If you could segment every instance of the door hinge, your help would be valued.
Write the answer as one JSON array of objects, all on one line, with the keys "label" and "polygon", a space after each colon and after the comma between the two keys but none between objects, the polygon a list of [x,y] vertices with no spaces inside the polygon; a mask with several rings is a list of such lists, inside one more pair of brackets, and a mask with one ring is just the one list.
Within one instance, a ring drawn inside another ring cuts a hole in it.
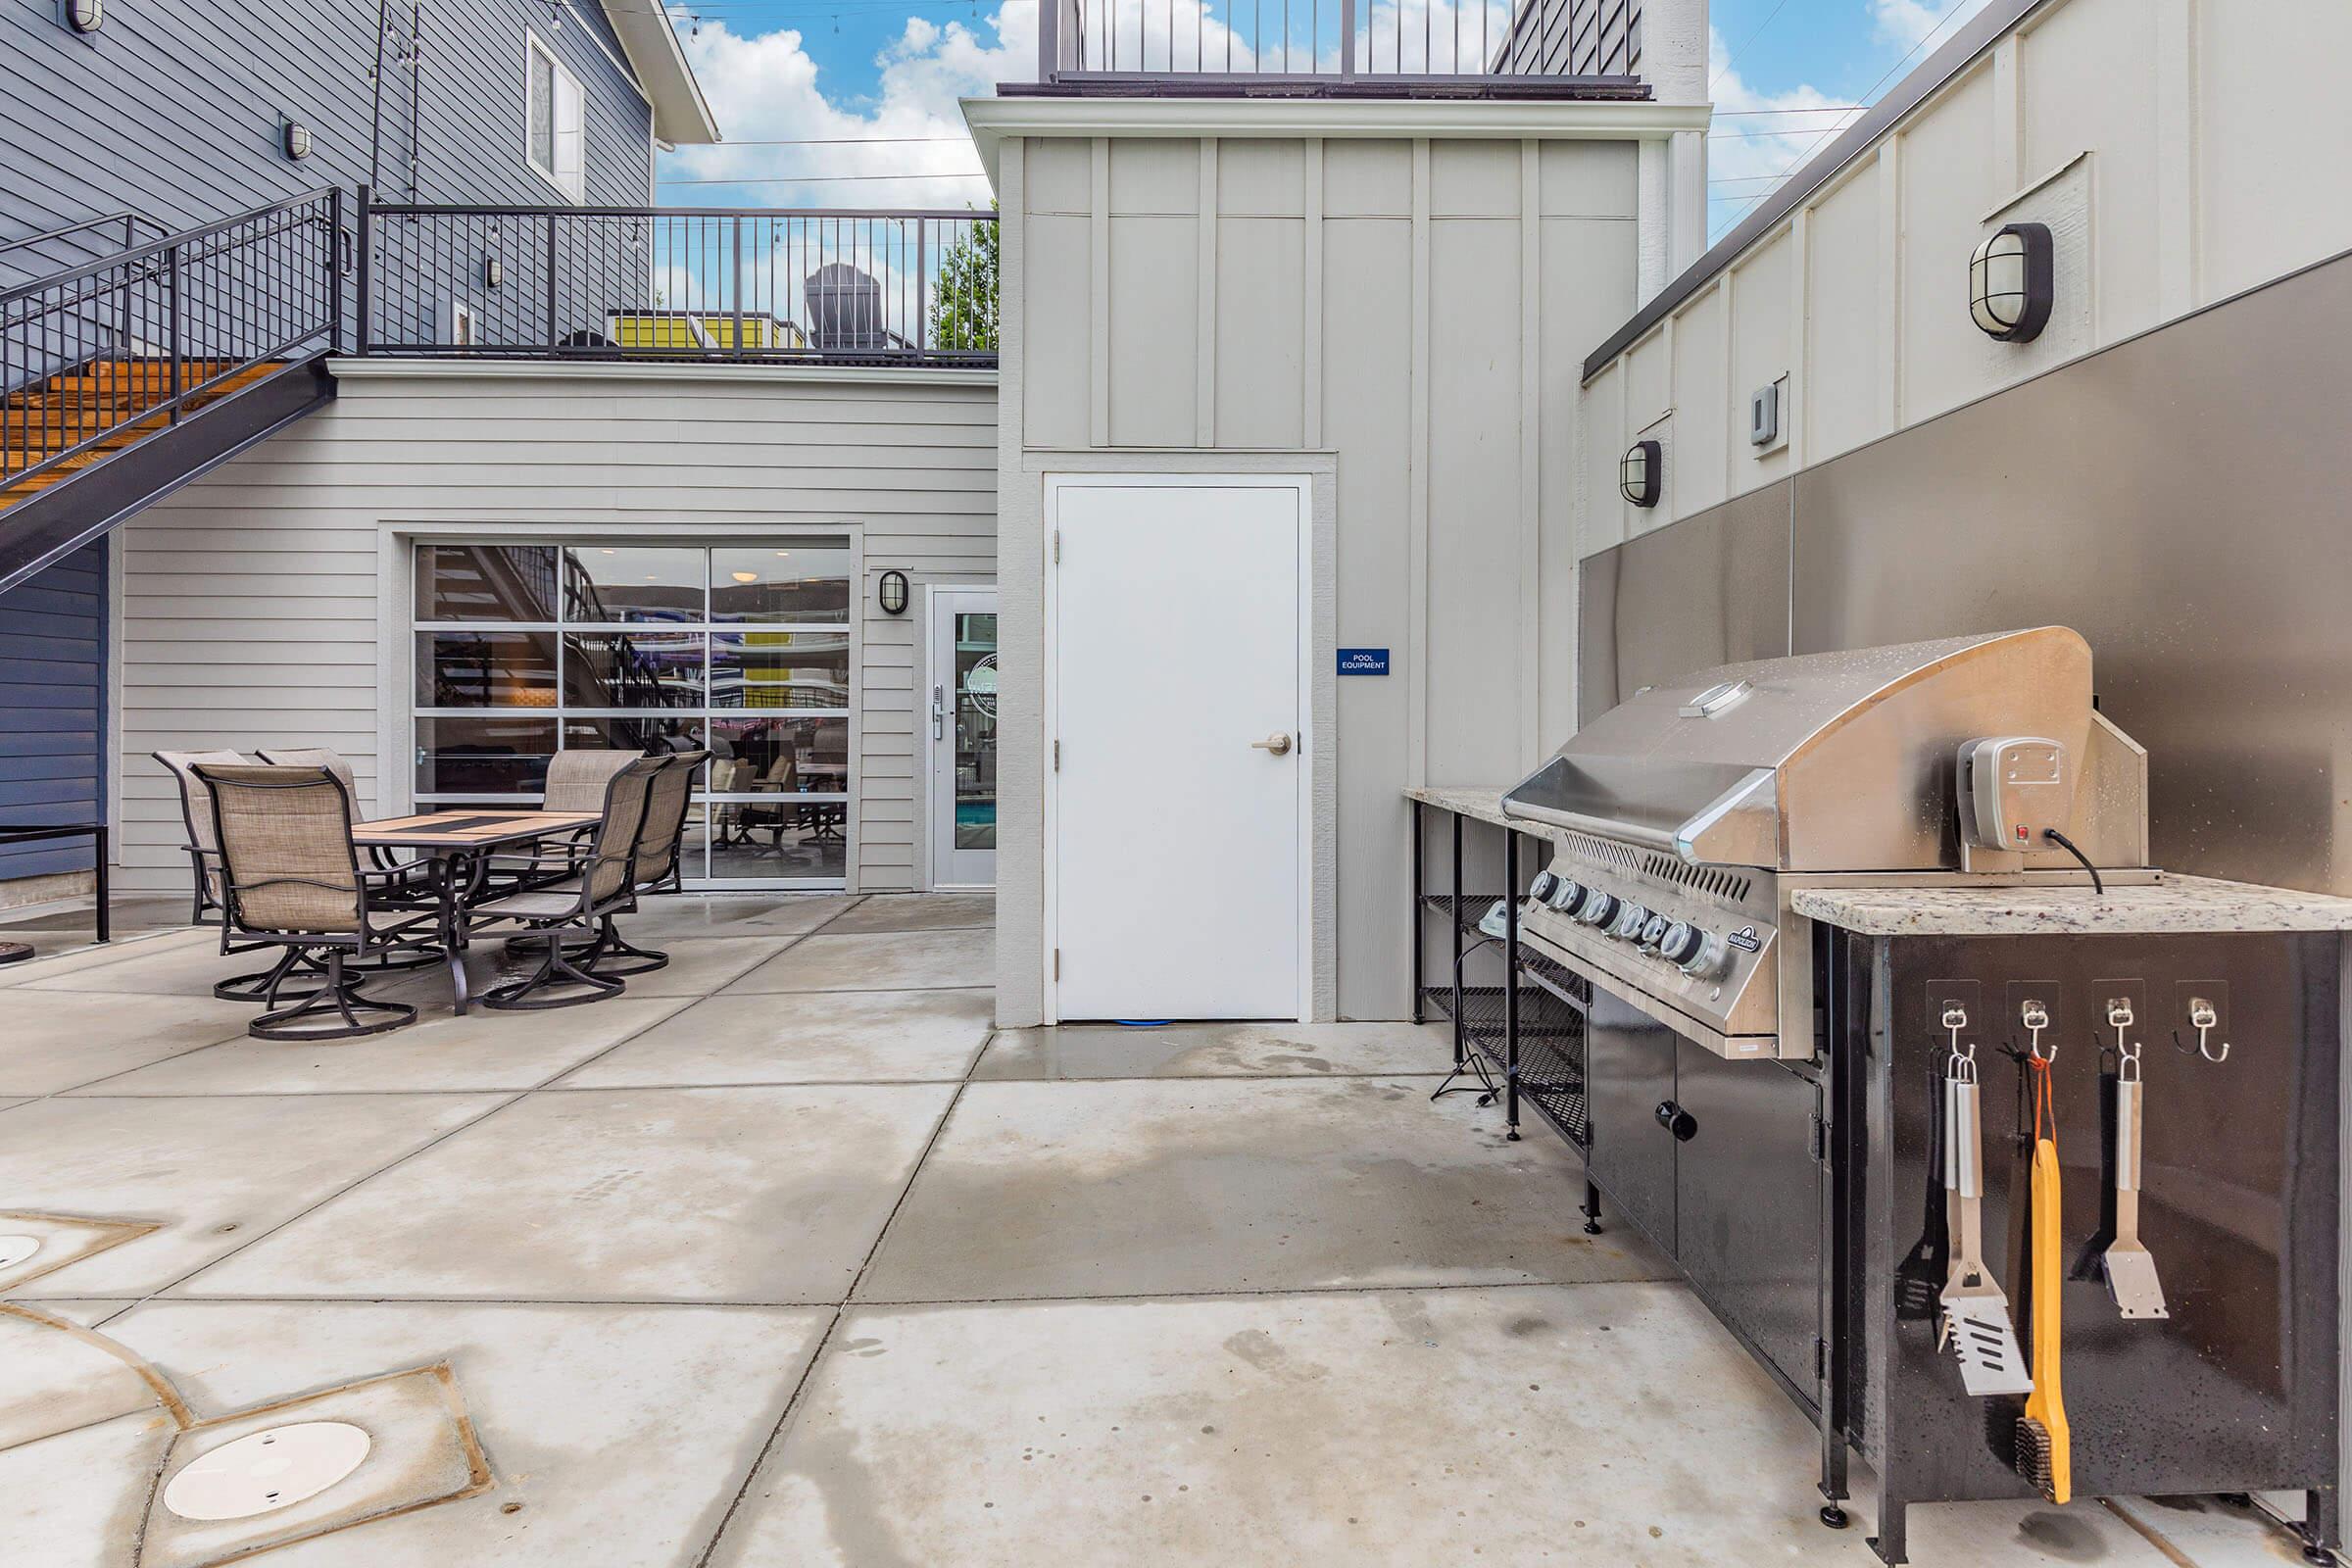
[{"label": "door hinge", "polygon": [[1062,558],[1061,533],[1060,529],[1054,529],[1053,539],[1053,560],[1055,564],[1060,564]]},{"label": "door hinge", "polygon": [[1828,1121],[1816,1111],[1810,1117],[1809,1147],[1812,1159],[1818,1164],[1828,1164],[1830,1142]]},{"label": "door hinge", "polygon": [[1828,1353],[1829,1349],[1826,1340],[1817,1337],[1814,1343],[1815,1381],[1818,1384],[1826,1380],[1828,1373]]},{"label": "door hinge", "polygon": [[1061,758],[1061,744],[1057,738],[1053,744],[1053,767],[1054,771],[1059,772]]},{"label": "door hinge", "polygon": [[1057,982],[1061,976],[1061,956],[1060,951],[1057,947],[1053,954],[1054,977]]}]

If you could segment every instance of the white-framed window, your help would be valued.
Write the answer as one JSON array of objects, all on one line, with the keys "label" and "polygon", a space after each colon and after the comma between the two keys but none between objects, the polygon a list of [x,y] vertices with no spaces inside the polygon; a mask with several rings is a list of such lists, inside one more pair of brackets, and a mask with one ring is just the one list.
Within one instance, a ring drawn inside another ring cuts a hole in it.
[{"label": "white-framed window", "polygon": [[527,78],[526,157],[532,168],[575,202],[584,199],[584,162],[583,98],[578,80],[534,32],[526,32],[526,61]]},{"label": "white-framed window", "polygon": [[451,346],[475,346],[481,341],[476,314],[472,306],[462,300],[453,299],[448,302],[446,339]]},{"label": "white-framed window", "polygon": [[856,549],[847,535],[816,533],[715,541],[419,539],[415,545],[411,726],[414,803],[418,810],[535,804],[554,754],[572,748],[711,752],[698,781],[682,843],[683,874],[689,886],[827,889],[846,885],[851,808],[858,783],[850,738],[858,686],[854,671]]}]

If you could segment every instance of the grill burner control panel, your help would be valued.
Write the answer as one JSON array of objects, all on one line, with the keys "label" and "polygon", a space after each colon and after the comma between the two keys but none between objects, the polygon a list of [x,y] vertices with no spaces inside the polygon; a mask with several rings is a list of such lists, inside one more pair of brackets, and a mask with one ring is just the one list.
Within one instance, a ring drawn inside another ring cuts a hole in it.
[{"label": "grill burner control panel", "polygon": [[1778,1055],[1776,883],[1771,872],[1746,868],[1694,866],[1669,856],[1573,832],[1557,836],[1555,858],[1532,880],[1522,905],[1521,931],[1538,950],[1609,979],[1669,1010],[1664,1020],[1699,1036],[1728,1056]]}]

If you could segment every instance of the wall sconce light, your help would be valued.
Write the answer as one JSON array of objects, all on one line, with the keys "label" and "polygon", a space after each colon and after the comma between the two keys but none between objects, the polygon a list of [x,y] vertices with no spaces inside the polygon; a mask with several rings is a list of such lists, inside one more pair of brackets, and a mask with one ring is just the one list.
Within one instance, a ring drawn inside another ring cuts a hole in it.
[{"label": "wall sconce light", "polygon": [[1759,449],[1772,447],[1779,440],[1781,419],[1781,382],[1775,381],[1751,393],[1749,442]]},{"label": "wall sconce light", "polygon": [[495,255],[484,258],[482,273],[484,285],[495,290],[503,284],[503,261]]},{"label": "wall sconce light", "polygon": [[289,160],[300,161],[310,156],[313,150],[313,140],[311,132],[307,125],[287,120],[283,124],[281,132],[281,144],[283,152]]},{"label": "wall sconce light", "polygon": [[2045,223],[2023,222],[2006,225],[1984,241],[1974,253],[1970,267],[1970,311],[1975,324],[1997,341],[2030,342],[2045,327],[2054,293],[2052,234]]},{"label": "wall sconce light", "polygon": [[1625,500],[1634,506],[1646,509],[1656,506],[1660,498],[1662,475],[1662,446],[1658,440],[1646,439],[1635,442],[1621,458],[1619,470],[1620,490]]},{"label": "wall sconce light", "polygon": [[905,572],[895,569],[884,572],[879,581],[878,596],[879,607],[887,613],[895,615],[906,612],[909,602],[909,581]]},{"label": "wall sconce light", "polygon": [[65,7],[65,20],[74,31],[83,34],[95,33],[102,26],[104,19],[104,0],[67,0]]}]

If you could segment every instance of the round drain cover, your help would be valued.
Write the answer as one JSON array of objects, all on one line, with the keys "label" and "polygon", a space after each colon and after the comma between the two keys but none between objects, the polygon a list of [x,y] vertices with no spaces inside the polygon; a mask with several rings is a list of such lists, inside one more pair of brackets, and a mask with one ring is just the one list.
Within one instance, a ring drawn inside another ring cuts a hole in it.
[{"label": "round drain cover", "polygon": [[42,1244],[38,1237],[15,1234],[11,1235],[0,1235],[0,1269],[12,1268],[31,1257],[39,1250]]},{"label": "round drain cover", "polygon": [[352,1424],[332,1421],[299,1423],[249,1434],[201,1455],[180,1470],[165,1488],[164,1502],[172,1513],[191,1520],[212,1521],[246,1518],[286,1507],[318,1494],[349,1476],[365,1460],[371,1444],[367,1432]]}]

